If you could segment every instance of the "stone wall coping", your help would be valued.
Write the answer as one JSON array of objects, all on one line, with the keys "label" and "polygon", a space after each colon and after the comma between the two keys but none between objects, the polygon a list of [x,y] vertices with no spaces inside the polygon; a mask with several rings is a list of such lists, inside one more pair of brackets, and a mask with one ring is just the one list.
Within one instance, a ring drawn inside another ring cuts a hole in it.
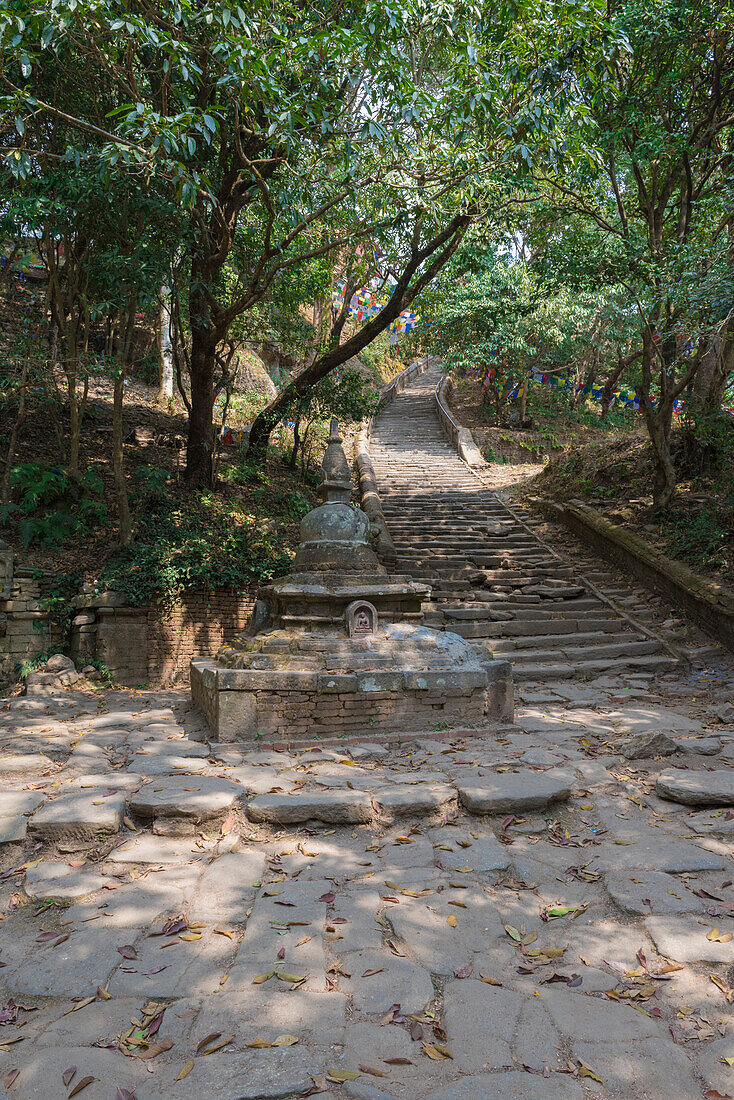
[{"label": "stone wall coping", "polygon": [[310,691],[318,693],[368,693],[385,690],[401,690],[434,692],[438,691],[444,694],[462,694],[493,682],[503,673],[507,673],[507,662],[496,662],[503,667],[490,677],[486,668],[461,670],[452,669],[400,670],[381,669],[361,671],[357,673],[331,673],[320,670],[267,670],[226,668],[209,661],[191,661],[191,667],[197,671],[205,683],[220,690],[251,692],[256,690],[277,692]]},{"label": "stone wall coping", "polygon": [[451,381],[449,375],[444,375],[440,380],[435,390],[434,399],[437,411],[445,436],[468,466],[473,468],[484,467],[486,463],[474,441],[470,431],[456,420],[448,405],[448,397]]}]

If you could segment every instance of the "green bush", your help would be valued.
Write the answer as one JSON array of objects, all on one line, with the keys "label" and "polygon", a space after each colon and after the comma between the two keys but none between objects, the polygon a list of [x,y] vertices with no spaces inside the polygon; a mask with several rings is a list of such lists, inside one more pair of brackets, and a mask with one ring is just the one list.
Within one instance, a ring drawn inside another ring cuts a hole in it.
[{"label": "green bush", "polygon": [[102,498],[104,494],[104,484],[96,468],[91,468],[84,473],[72,475],[65,470],[31,463],[13,467],[9,481],[16,500],[0,507],[0,526],[6,525],[12,518],[16,518],[18,534],[25,548],[35,544],[48,547],[59,546],[72,536],[82,534],[102,525],[107,519],[107,510]]},{"label": "green bush", "polygon": [[266,580],[287,572],[291,559],[278,526],[256,515],[243,513],[241,504],[221,498],[210,492],[202,492],[184,500],[167,497],[162,507],[141,516],[137,541],[132,546],[120,551],[103,571],[98,582],[100,589],[114,589],[132,606],[174,599],[188,588],[240,588],[254,581]]}]

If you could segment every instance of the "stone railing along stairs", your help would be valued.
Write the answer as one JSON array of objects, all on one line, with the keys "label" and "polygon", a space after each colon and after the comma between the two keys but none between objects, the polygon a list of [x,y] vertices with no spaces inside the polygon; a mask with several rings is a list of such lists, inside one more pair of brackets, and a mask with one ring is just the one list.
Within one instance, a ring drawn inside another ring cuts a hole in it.
[{"label": "stone railing along stairs", "polygon": [[655,673],[673,668],[678,658],[644,622],[652,617],[651,609],[639,607],[631,591],[618,583],[603,567],[580,576],[534,533],[519,510],[506,506],[463,461],[444,437],[435,404],[435,391],[442,373],[431,365],[392,399],[371,425],[370,450],[386,522],[395,545],[397,571],[425,579],[433,587],[430,601],[424,605],[427,625],[454,631],[488,648],[499,657],[511,660],[516,681],[545,681],[617,672],[623,669]]}]

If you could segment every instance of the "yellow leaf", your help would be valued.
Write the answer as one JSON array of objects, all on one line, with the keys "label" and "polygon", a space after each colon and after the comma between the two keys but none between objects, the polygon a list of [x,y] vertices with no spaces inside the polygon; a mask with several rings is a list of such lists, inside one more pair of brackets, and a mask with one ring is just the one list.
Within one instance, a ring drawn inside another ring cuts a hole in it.
[{"label": "yellow leaf", "polygon": [[274,969],[263,974],[256,976],[253,980],[252,984],[262,984],[267,981],[275,975],[275,971]]},{"label": "yellow leaf", "polygon": [[256,1039],[245,1044],[246,1047],[256,1049],[264,1049],[272,1047],[274,1045],[272,1043],[261,1038],[256,1038]]},{"label": "yellow leaf", "polygon": [[444,1060],[448,1056],[440,1051],[437,1046],[423,1042],[421,1049],[431,1060]]},{"label": "yellow leaf", "polygon": [[175,1080],[183,1080],[190,1073],[193,1068],[195,1063],[193,1059],[186,1062],[179,1072]]},{"label": "yellow leaf", "polygon": [[188,934],[184,934],[179,937],[179,939],[188,942],[194,942],[199,940],[202,938],[202,934],[200,933]]},{"label": "yellow leaf", "polygon": [[481,981],[492,986],[498,987],[502,987],[502,982],[489,976],[482,974],[479,975]]},{"label": "yellow leaf", "polygon": [[451,927],[456,928],[458,924],[457,918],[452,914],[447,918],[447,922]]},{"label": "yellow leaf", "polygon": [[286,1033],[279,1036],[274,1040],[272,1045],[277,1047],[286,1046],[291,1046],[297,1044],[299,1041],[299,1037]]},{"label": "yellow leaf", "polygon": [[578,1073],[580,1077],[590,1078],[603,1085],[603,1080],[598,1076],[594,1070],[580,1059],[578,1059],[579,1064]]},{"label": "yellow leaf", "polygon": [[361,1074],[355,1071],[350,1071],[335,1069],[328,1069],[326,1075],[327,1079],[336,1083],[341,1084],[347,1081],[356,1080]]}]

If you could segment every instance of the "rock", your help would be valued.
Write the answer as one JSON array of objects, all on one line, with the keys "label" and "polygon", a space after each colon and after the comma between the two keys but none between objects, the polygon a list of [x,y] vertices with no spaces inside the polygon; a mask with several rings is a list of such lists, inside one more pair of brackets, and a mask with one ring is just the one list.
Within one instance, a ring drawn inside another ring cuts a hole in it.
[{"label": "rock", "polygon": [[160,780],[152,780],[131,797],[130,808],[133,813],[145,819],[158,818],[183,818],[204,821],[214,818],[234,807],[244,794],[243,787],[226,779],[211,777],[170,776]]},{"label": "rock", "polygon": [[44,804],[30,820],[29,829],[31,837],[48,841],[63,839],[88,840],[93,841],[102,834],[117,833],[121,825],[125,803],[124,795],[119,793],[109,794],[100,786],[96,791],[81,790],[62,794]]},{"label": "rock", "polygon": [[525,772],[488,775],[468,782],[464,781],[457,784],[460,798],[464,806],[472,813],[483,814],[506,813],[540,808],[557,801],[567,800],[571,793],[571,781],[568,775],[549,771],[544,773]]},{"label": "rock", "polygon": [[75,663],[68,657],[61,654],[56,654],[48,658],[44,665],[45,671],[52,673],[76,672]]},{"label": "rock", "polygon": [[364,823],[372,819],[373,811],[369,793],[348,790],[337,790],[301,792],[295,795],[268,794],[255,797],[248,802],[247,815],[250,820],[286,824],[300,823],[310,820],[316,820],[332,824]]},{"label": "rock", "polygon": [[723,744],[718,736],[680,739],[675,742],[677,750],[686,754],[711,756],[718,754]]},{"label": "rock", "polygon": [[648,758],[661,755],[670,755],[678,750],[678,744],[661,731],[646,733],[640,733],[628,739],[620,746],[620,750],[627,759],[633,759]]},{"label": "rock", "polygon": [[660,797],[686,805],[695,806],[717,805],[734,806],[734,770],[717,769],[712,771],[697,771],[672,769],[659,774],[655,788]]},{"label": "rock", "polygon": [[424,785],[419,783],[415,785],[398,785],[378,789],[373,795],[373,805],[380,816],[389,819],[405,816],[434,814],[443,811],[453,815],[456,808],[456,790],[448,785]]}]

